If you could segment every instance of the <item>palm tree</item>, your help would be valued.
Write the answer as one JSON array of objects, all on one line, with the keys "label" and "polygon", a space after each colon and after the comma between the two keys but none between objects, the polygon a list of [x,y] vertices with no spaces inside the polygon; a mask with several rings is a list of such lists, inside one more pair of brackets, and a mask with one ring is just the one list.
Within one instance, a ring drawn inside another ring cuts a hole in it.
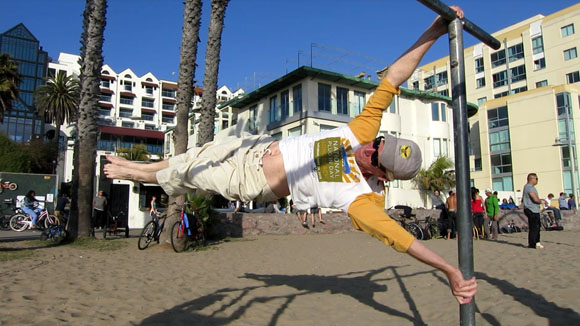
[{"label": "palm tree", "polygon": [[176,118],[177,120],[173,135],[175,155],[183,153],[187,150],[188,144],[188,120],[194,88],[193,85],[195,76],[196,62],[199,38],[199,32],[201,17],[202,4],[201,0],[187,0],[185,3],[184,14],[184,18],[180,56],[177,96]]},{"label": "palm tree", "polygon": [[421,169],[418,173],[412,180],[422,194],[425,205],[427,204],[427,194],[436,190],[443,191],[455,187],[456,180],[455,175],[455,171],[451,168],[455,167],[453,163],[448,157],[440,157],[432,163],[428,169]]},{"label": "palm tree", "polygon": [[122,157],[128,160],[135,161],[150,161],[150,154],[148,150],[147,149],[146,145],[140,144],[138,145],[133,146],[130,148],[126,148],[122,147],[117,150],[117,154]]},{"label": "palm tree", "polygon": [[[176,155],[186,152],[188,145],[188,121],[194,89],[194,83],[198,45],[199,39],[199,32],[201,20],[202,4],[202,0],[186,0],[183,14],[182,41],[180,53],[180,58],[178,82],[176,116],[176,125],[173,134],[173,141],[174,151]],[[185,200],[184,196],[171,196],[168,202],[175,202],[182,204]],[[161,234],[161,241],[165,242],[169,240],[170,235],[168,231]],[[167,221],[170,226],[178,218],[173,218]]]},{"label": "palm tree", "polygon": [[78,222],[77,230],[71,229],[72,233],[78,231],[78,236],[88,236],[90,232],[90,219],[92,214],[93,182],[95,170],[98,125],[97,124],[98,102],[100,94],[100,74],[103,61],[102,49],[103,45],[103,36],[106,20],[107,0],[86,0],[85,10],[83,14],[83,30],[81,39],[80,100],[77,128],[77,141],[75,145],[75,165],[74,178],[78,180],[78,184],[73,182],[73,195],[78,199],[72,202],[79,204],[71,206],[71,222]]},{"label": "palm tree", "polygon": [[0,123],[3,122],[4,113],[10,111],[12,107],[11,101],[17,99],[19,95],[18,87],[22,78],[18,71],[18,64],[7,54],[0,54]]},{"label": "palm tree", "polygon": [[200,146],[213,140],[214,136],[214,123],[216,112],[216,96],[220,57],[222,31],[224,26],[225,13],[229,0],[212,0],[211,5],[211,14],[208,39],[207,43],[205,59],[204,90],[202,97],[202,105],[199,130],[200,136]]},{"label": "palm tree", "polygon": [[78,108],[79,100],[79,85],[78,80],[71,75],[68,76],[64,73],[58,73],[56,77],[50,77],[45,85],[40,86],[35,92],[37,103],[37,107],[44,116],[46,122],[53,123],[56,127],[55,136],[53,140],[58,148],[60,129],[63,124],[72,122]]}]

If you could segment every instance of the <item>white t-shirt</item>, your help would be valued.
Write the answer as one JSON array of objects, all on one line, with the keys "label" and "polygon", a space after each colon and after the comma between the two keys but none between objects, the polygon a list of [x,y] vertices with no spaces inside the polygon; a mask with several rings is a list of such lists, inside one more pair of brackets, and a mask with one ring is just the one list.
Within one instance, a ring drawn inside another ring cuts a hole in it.
[{"label": "white t-shirt", "polygon": [[344,126],[315,134],[308,134],[296,137],[289,137],[280,141],[279,146],[284,161],[284,165],[291,194],[294,203],[298,209],[305,210],[311,207],[315,206],[341,209],[346,212],[349,206],[359,195],[372,192],[384,193],[384,183],[380,181],[374,176],[367,181],[363,176],[355,160],[355,151],[361,146],[348,126]]}]

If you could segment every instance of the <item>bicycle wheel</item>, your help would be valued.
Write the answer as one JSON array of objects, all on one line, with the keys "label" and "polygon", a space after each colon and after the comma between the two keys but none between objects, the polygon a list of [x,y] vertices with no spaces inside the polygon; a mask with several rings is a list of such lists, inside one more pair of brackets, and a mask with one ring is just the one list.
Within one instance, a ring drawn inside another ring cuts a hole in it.
[{"label": "bicycle wheel", "polygon": [[542,216],[541,219],[541,225],[544,230],[547,231],[550,229],[552,224],[550,219],[546,216]]},{"label": "bicycle wheel", "polygon": [[206,242],[205,232],[205,228],[203,224],[204,223],[199,220],[198,219],[198,224],[197,233],[195,238],[197,247],[201,247],[205,246]]},{"label": "bicycle wheel", "polygon": [[157,227],[157,223],[153,221],[151,221],[146,224],[139,237],[138,244],[138,249],[143,250],[147,248],[153,240],[154,238],[155,231]]},{"label": "bicycle wheel", "polygon": [[181,223],[182,222],[178,221],[173,224],[171,231],[171,244],[175,252],[179,253],[184,251],[188,248],[189,244],[189,238],[187,234],[183,228]]},{"label": "bicycle wheel", "polygon": [[24,222],[31,220],[29,219],[31,218],[26,215],[20,214],[14,214],[10,219],[10,227],[13,231],[20,232],[25,230],[28,228],[29,224]]},{"label": "bicycle wheel", "polygon": [[423,232],[418,224],[412,222],[407,224],[407,231],[417,239],[420,240],[422,240],[424,235],[423,236]]},{"label": "bicycle wheel", "polygon": [[59,220],[56,216],[52,215],[48,215],[44,220],[44,226],[46,229],[51,228],[51,227],[60,225],[60,221]]}]

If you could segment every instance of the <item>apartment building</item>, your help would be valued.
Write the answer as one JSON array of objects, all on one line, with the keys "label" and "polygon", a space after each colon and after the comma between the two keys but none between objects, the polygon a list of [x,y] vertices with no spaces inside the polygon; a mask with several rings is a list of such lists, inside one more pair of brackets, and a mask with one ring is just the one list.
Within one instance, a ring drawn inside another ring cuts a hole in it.
[{"label": "apartment building", "polygon": [[[230,122],[229,127],[220,129],[215,137],[239,136],[244,133],[257,134],[268,134],[277,139],[311,133],[317,133],[344,125],[360,112],[378,84],[368,79],[348,76],[324,70],[303,66],[258,89],[218,106],[218,110],[229,115]],[[451,98],[427,92],[401,88],[401,95],[395,97],[390,106],[383,114],[380,133],[411,139],[418,143],[421,148],[423,157],[423,167],[427,167],[437,158],[441,156],[453,157],[453,125],[450,106]],[[395,181],[387,184],[387,196],[386,207],[403,204],[415,207],[424,207],[429,205],[410,181]],[[475,105],[469,105],[470,114],[475,114],[476,109]]]},{"label": "apartment building", "polygon": [[[471,182],[478,188],[491,188],[500,191],[500,198],[520,197],[527,173],[536,172],[540,177],[538,189],[544,198],[548,192],[557,193],[561,191],[578,194],[578,175],[575,132],[577,125],[580,79],[580,60],[577,53],[580,48],[580,3],[545,16],[537,15],[493,33],[502,45],[500,49],[494,50],[481,43],[464,49],[467,100],[480,106],[479,113],[470,119],[471,133]],[[408,82],[411,88],[451,96],[450,65],[449,57],[443,57],[418,68]]]},{"label": "apartment building", "polygon": [[[111,210],[115,213],[122,210],[126,213],[130,228],[141,228],[148,220],[148,206],[153,195],[161,199],[162,190],[158,185],[137,183],[123,180],[108,180],[103,175],[102,168],[106,161],[106,155],[115,155],[121,148],[130,149],[138,145],[144,146],[154,159],[162,159],[169,146],[164,146],[167,131],[172,130],[175,126],[177,82],[158,79],[152,72],[139,76],[129,68],[116,72],[111,66],[104,64],[101,70],[100,94],[98,118],[99,132],[98,138],[96,170],[94,183],[97,190],[103,190],[108,194]],[[72,124],[61,128],[63,143],[67,144],[63,157],[59,165],[63,183],[72,181],[74,135],[76,126]],[[60,53],[57,61],[48,63],[48,75],[55,75],[59,73],[76,76],[80,75],[79,55]],[[201,105],[202,88],[195,86],[191,107],[192,112],[198,112]],[[244,90],[232,92],[224,85],[218,92],[218,102],[227,101]],[[190,132],[192,135],[194,130],[192,125]]]}]

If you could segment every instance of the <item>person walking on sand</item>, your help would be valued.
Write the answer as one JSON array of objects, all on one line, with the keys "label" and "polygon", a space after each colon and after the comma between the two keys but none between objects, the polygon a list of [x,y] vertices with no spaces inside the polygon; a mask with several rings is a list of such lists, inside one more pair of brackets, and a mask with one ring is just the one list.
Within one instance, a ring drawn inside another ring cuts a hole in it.
[{"label": "person walking on sand", "polygon": [[528,233],[528,247],[531,248],[541,249],[545,247],[540,242],[540,207],[541,201],[535,186],[538,182],[538,177],[534,172],[527,175],[527,183],[524,187],[523,192],[523,198],[524,212],[528,219],[529,230]]},{"label": "person walking on sand", "polygon": [[[390,104],[394,96],[400,93],[398,87],[410,77],[427,51],[439,37],[447,33],[447,22],[439,16],[410,48],[393,63],[360,114],[344,126],[318,133],[284,138],[278,142],[267,135],[248,135],[217,140],[164,161],[147,164],[142,164],[113,156],[106,156],[110,163],[103,168],[107,178],[122,179],[160,184],[166,193],[176,195],[185,193],[191,189],[199,189],[220,194],[229,200],[257,201],[266,202],[291,195],[298,209],[305,209],[316,205],[320,207],[335,207],[347,212],[354,227],[370,234],[400,252],[406,253],[422,262],[442,271],[448,279],[452,293],[460,304],[469,303],[478,290],[475,278],[465,280],[460,270],[417,240],[385,213],[385,192],[384,181],[399,179],[408,181],[417,174],[422,165],[421,152],[416,142],[396,138],[390,135],[376,138],[379,131],[383,112]],[[463,17],[462,9],[453,7],[459,18]]]},{"label": "person walking on sand", "polygon": [[319,216],[318,217],[318,219],[321,224],[325,224],[325,222],[322,218],[322,213],[321,209],[317,206],[314,206],[310,208],[310,212],[312,227],[315,228],[315,215]]}]

